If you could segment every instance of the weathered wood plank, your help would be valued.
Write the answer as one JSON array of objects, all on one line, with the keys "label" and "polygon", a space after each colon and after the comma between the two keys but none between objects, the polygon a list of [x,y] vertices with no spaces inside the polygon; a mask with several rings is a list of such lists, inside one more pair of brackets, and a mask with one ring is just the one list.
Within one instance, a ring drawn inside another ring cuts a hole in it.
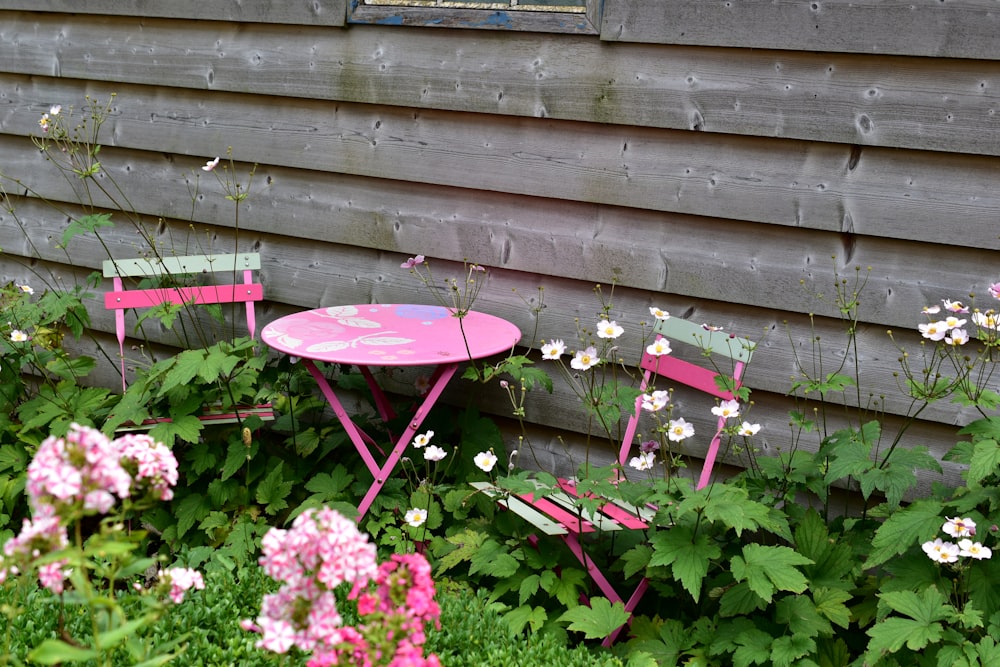
[{"label": "weathered wood plank", "polygon": [[89,14],[123,16],[145,18],[154,17],[258,23],[273,23],[318,26],[345,26],[347,0],[316,0],[292,2],[285,0],[257,0],[248,3],[241,0],[172,0],[165,2],[154,0],[88,0],[84,3],[77,0],[4,0],[3,9],[68,14]]},{"label": "weathered wood plank", "polygon": [[85,84],[0,74],[0,86],[9,91],[7,108],[0,110],[0,132],[25,135],[37,131],[37,118],[53,103],[82,99],[85,94],[104,99],[115,89],[120,93],[106,135],[110,144],[200,157],[222,153],[231,145],[238,160],[333,172],[720,218],[728,218],[847,233],[913,237],[941,235],[941,225],[956,225],[952,239],[962,243],[969,234],[984,239],[993,233],[1000,194],[994,186],[1000,163],[998,158],[901,151],[786,140],[774,140],[630,127],[479,115],[271,98],[262,118],[259,97],[141,87]]},{"label": "weathered wood plank", "polygon": [[[740,273],[732,280],[712,280],[714,268],[706,273],[704,257],[689,250],[703,244],[694,243],[667,250],[664,256],[679,277],[663,290],[657,285],[617,286],[610,314],[630,330],[619,346],[624,359],[638,360],[643,343],[639,323],[649,319],[648,308],[653,305],[693,320],[718,325],[761,342],[754,364],[753,386],[779,393],[789,391],[791,377],[798,375],[795,358],[810,360],[819,336],[827,373],[842,361],[848,342],[836,319],[819,317],[814,327],[808,317],[794,312],[834,312],[834,304],[814,298],[815,291],[830,295],[837,280],[832,261],[809,267],[762,264],[752,273]],[[259,320],[297,308],[348,303],[428,302],[432,297],[424,286],[398,266],[406,254],[331,242],[322,236],[275,236],[273,219],[267,230],[243,229],[237,242],[231,229],[169,221],[157,228],[157,242],[165,249],[187,241],[212,239],[212,251],[227,251],[235,246],[257,249],[265,260],[260,279],[271,304],[262,311]],[[457,225],[411,229],[405,220],[399,227],[412,233],[413,253],[425,252],[432,260],[438,280],[460,274],[462,256],[495,267],[481,296],[480,308],[511,320],[525,333],[524,344],[538,347],[542,339],[562,338],[577,347],[577,322],[590,327],[598,320],[599,302],[591,291],[596,281],[608,284],[613,278],[606,262],[617,253],[590,253],[584,258],[588,271],[568,277],[565,267],[541,254],[528,263],[493,261],[497,255],[458,240],[465,233],[478,238],[481,230]],[[78,267],[100,267],[108,248],[124,257],[141,251],[134,231],[125,226],[102,232],[104,246],[88,236],[76,238],[66,252],[59,247],[64,220],[36,201],[15,202],[26,233],[5,213],[0,214],[0,245],[10,253],[37,256],[45,261],[66,262],[68,254]],[[875,274],[861,298],[878,316],[897,315],[897,340],[916,355],[920,345],[914,328],[922,321],[918,308],[943,297],[962,294],[960,280],[932,295],[906,286],[924,265],[940,258],[916,256],[909,273],[895,274],[889,282]],[[897,391],[898,349],[886,334],[884,325],[861,324],[857,356],[863,378],[861,396],[884,396],[887,411],[905,412],[909,406]],[[974,413],[948,404],[928,410],[926,417],[956,423],[972,420]],[[111,331],[114,325],[97,300],[91,314],[96,328]],[[526,300],[537,300],[537,287],[544,288],[544,309],[537,315]],[[748,300],[734,280],[757,284]],[[719,237],[756,236],[749,227]],[[630,261],[640,269],[645,259],[633,249]],[[955,262],[955,272],[972,260],[967,256]],[[951,265],[941,263],[943,276],[952,275]],[[852,271],[840,268],[839,273],[852,279]],[[471,247],[477,254],[460,254]]]},{"label": "weathered wood plank", "polygon": [[439,32],[370,27],[341,31],[267,25],[248,27],[225,23],[76,17],[70,28],[60,15],[0,13],[0,60],[8,72],[129,83],[157,82],[166,86],[531,117],[541,117],[730,134],[795,138],[869,146],[873,145],[1000,156],[1000,64],[993,62],[716,49],[635,45],[614,47],[580,37],[456,32],[441,40]]},{"label": "weathered wood plank", "polygon": [[[983,294],[996,277],[983,266],[981,249],[891,240],[869,236],[647,212],[621,207],[597,207],[532,199],[502,201],[500,196],[484,197],[474,192],[431,188],[426,191],[396,183],[351,181],[340,195],[318,195],[330,181],[317,180],[305,186],[291,173],[270,179],[274,184],[259,194],[264,201],[249,200],[239,219],[243,231],[273,232],[276,215],[283,217],[289,237],[458,260],[464,257],[486,265],[608,284],[614,279],[622,286],[753,306],[780,304],[787,311],[836,313],[834,303],[817,304],[799,284],[804,279],[821,291],[834,284],[832,256],[838,256],[837,267],[874,267],[861,313],[863,321],[892,327],[911,326],[920,307],[946,298],[959,298],[971,291]],[[191,209],[189,170],[171,174],[163,164],[126,190],[156,228],[158,215],[195,212],[195,222],[232,226],[235,212],[209,182],[203,183],[199,205]],[[51,228],[52,210],[27,200],[18,205],[26,226],[36,231]],[[131,154],[116,171],[116,179],[125,184],[141,169],[140,155]],[[188,239],[176,252],[195,253],[212,251],[198,246],[203,236],[181,228],[176,233]],[[38,175],[39,185],[50,198],[67,194],[44,187],[59,180]],[[138,241],[134,235],[120,239],[123,256],[136,256],[136,249],[123,244]],[[158,182],[158,195],[146,203],[143,193]],[[113,152],[102,152],[105,165],[112,169]],[[62,233],[51,229],[48,238],[59,240]],[[260,184],[272,173],[260,173]],[[302,173],[305,180],[317,174]]]},{"label": "weathered wood plank", "polygon": [[601,36],[603,40],[813,51],[848,52],[985,59],[998,59],[997,36],[1000,32],[1000,13],[994,0],[826,0],[819,2],[796,0],[741,0],[737,2],[705,2],[701,0],[605,0]]}]

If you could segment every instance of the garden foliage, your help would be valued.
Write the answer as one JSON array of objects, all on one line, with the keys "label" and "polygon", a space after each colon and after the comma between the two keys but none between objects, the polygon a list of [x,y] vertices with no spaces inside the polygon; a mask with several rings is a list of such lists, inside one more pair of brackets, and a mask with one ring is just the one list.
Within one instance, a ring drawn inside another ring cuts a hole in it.
[{"label": "garden foliage", "polygon": [[[590,447],[608,448],[639,400],[645,421],[628,466],[595,467],[588,457],[576,476],[578,488],[594,495],[579,502],[584,511],[598,496],[655,512],[649,530],[616,535],[594,534],[584,543],[589,556],[624,584],[647,577],[652,588],[630,619],[621,604],[599,597],[585,571],[558,540],[543,536],[467,482],[485,480],[510,493],[554,493],[557,479],[545,471],[520,469],[533,445],[527,431],[509,447],[496,423],[472,408],[435,410],[367,515],[356,527],[350,517],[370,482],[343,431],[326,413],[308,373],[236,335],[225,312],[212,308],[166,308],[139,322],[135,378],[121,396],[83,382],[97,360],[73,351],[72,341],[88,335],[87,307],[97,283],[68,288],[41,277],[36,285],[8,284],[0,292],[7,323],[0,329],[0,536],[9,664],[101,661],[155,665],[189,649],[191,659],[259,664],[273,651],[315,664],[354,664],[349,645],[388,660],[395,649],[384,630],[395,624],[445,664],[993,665],[1000,659],[1000,562],[992,558],[1000,496],[1000,395],[992,371],[1000,353],[999,317],[993,309],[945,300],[914,305],[918,350],[899,344],[899,387],[909,409],[897,429],[861,385],[856,309],[868,274],[838,277],[832,295],[844,325],[843,340],[812,340],[789,389],[802,406],[791,414],[792,446],[770,454],[760,451],[748,386],[736,389],[736,400],[717,402],[711,412],[726,419],[726,457],[743,471],[697,490],[687,469],[686,441],[703,437],[675,404],[671,386],[638,389],[634,361],[621,358],[620,343],[629,338],[650,354],[669,354],[647,323],[630,324],[613,304],[614,288],[598,287],[594,321],[579,324],[577,341],[546,340],[537,354],[516,351],[494,364],[471,363],[465,381],[500,384],[515,421],[538,392],[551,391],[557,373],[579,398],[581,429]],[[83,119],[73,128],[68,111],[53,107],[42,121],[37,145],[81,196],[81,214],[70,216],[62,243],[69,250],[81,236],[110,247],[104,236],[130,226],[144,241],[143,252],[181,254],[154,234],[162,221],[139,213],[101,164],[97,137],[111,107],[88,100]],[[336,525],[348,543],[367,545],[363,575],[321,579],[318,560],[297,573],[274,561],[300,528],[314,538]],[[980,415],[959,430],[948,460],[963,467],[958,488],[917,483],[940,473],[940,464],[918,439],[920,413],[938,401],[955,401]],[[38,485],[30,461],[58,458],[87,440],[120,464],[132,481],[79,471],[79,486]],[[160,474],[179,483],[153,503],[124,491],[144,475],[122,463],[124,443],[164,444],[177,467]],[[439,280],[421,255],[403,263],[458,317],[471,308],[489,278],[483,266],[467,263],[460,277]],[[280,416],[267,426],[254,421],[206,428],[195,418],[204,402],[271,400]],[[197,592],[196,567],[207,584],[238,576],[245,593],[214,583],[232,624],[247,617],[259,636],[234,629],[219,646],[198,634],[215,602]],[[199,169],[217,176],[237,228],[240,206],[251,192],[236,176],[236,163],[215,159]],[[115,427],[168,414],[173,420],[142,436],[115,438]],[[323,368],[340,390],[364,389],[364,380],[347,368]],[[441,630],[417,628],[435,619],[427,562],[438,581]],[[628,620],[625,638],[607,652],[595,646]],[[377,439],[388,440],[399,424],[364,424]],[[23,610],[59,610],[60,627]],[[403,600],[420,609],[413,617],[397,613]],[[179,607],[165,602],[186,592],[194,599]],[[647,318],[671,316],[652,304]]]}]

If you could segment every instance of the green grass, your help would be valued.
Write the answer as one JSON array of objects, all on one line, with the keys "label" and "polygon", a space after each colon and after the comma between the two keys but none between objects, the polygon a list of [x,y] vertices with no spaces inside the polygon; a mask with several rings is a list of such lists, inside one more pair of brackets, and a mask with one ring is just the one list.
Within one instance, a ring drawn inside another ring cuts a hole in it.
[{"label": "green grass", "polygon": [[[254,667],[268,665],[304,665],[307,659],[303,655],[275,656],[254,647],[256,636],[240,629],[238,621],[258,615],[261,597],[275,585],[257,568],[249,568],[239,580],[217,572],[206,577],[206,590],[189,593],[189,598],[146,632],[142,640],[153,652],[163,649],[179,638],[183,641],[176,647],[181,654],[170,663],[184,667],[219,666]],[[609,653],[580,646],[570,649],[553,633],[514,636],[509,633],[497,606],[488,602],[486,590],[475,591],[464,585],[444,582],[438,585],[437,598],[442,609],[440,630],[429,628],[426,648],[439,656],[446,667],[619,667],[623,664]],[[33,587],[19,597],[9,581],[6,586],[0,587],[0,606],[4,609],[11,643],[5,653],[0,643],[0,665],[22,665],[28,652],[43,640],[58,636],[61,609],[66,629],[75,637],[85,637],[88,630],[87,620],[78,608],[61,605],[59,599],[43,590]],[[131,665],[136,663],[122,650],[115,664]],[[345,622],[353,622],[350,605],[341,604]],[[19,607],[21,612],[8,613]],[[1,643],[5,633],[0,632]]]}]

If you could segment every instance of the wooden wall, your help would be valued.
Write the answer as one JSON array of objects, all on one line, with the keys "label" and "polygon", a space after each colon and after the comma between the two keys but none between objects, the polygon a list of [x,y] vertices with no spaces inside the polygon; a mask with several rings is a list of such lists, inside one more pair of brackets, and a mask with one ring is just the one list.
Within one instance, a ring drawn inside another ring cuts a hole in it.
[{"label": "wooden wall", "polygon": [[[443,277],[466,259],[492,268],[477,308],[512,319],[526,333],[523,345],[537,347],[537,337],[572,339],[576,318],[591,323],[598,308],[591,289],[617,280],[613,314],[632,328],[621,349],[629,359],[639,357],[638,324],[652,305],[763,340],[750,372],[765,454],[790,446],[787,395],[797,359],[819,335],[830,363],[845,354],[832,294],[835,278],[872,268],[861,302],[858,357],[866,390],[892,414],[908,409],[896,388],[899,351],[886,332],[915,352],[920,308],[944,298],[967,298],[1000,277],[993,253],[1000,247],[1000,16],[994,0],[806,1],[606,0],[589,8],[595,34],[468,29],[351,22],[348,2],[118,1],[4,0],[0,10],[0,171],[16,175],[52,201],[74,201],[68,186],[50,176],[27,137],[50,105],[77,106],[117,94],[101,158],[143,214],[166,217],[161,233],[174,244],[257,247],[265,256],[266,320],[296,309],[347,302],[428,300],[400,262],[424,253]],[[66,219],[36,200],[12,196],[29,238],[6,212],[0,212],[0,274],[26,280],[39,266],[70,279],[99,266],[104,249],[80,239],[66,253],[57,246]],[[552,396],[533,396],[528,414],[540,462],[562,470],[572,467],[560,441],[583,427],[572,394],[562,385]],[[204,161],[228,149],[244,170],[258,163],[257,182],[235,231],[232,207],[202,178],[203,197],[192,203],[190,186]],[[969,410],[943,404],[926,411],[908,443],[929,445],[940,456],[955,439],[954,426],[975,418]],[[510,412],[497,388],[475,389],[481,408],[502,418]],[[135,254],[137,237],[124,226],[108,237],[119,256]],[[541,285],[547,306],[537,321],[523,302]],[[94,305],[95,329],[110,331],[111,320]],[[455,387],[450,400],[464,402],[470,387]]]}]

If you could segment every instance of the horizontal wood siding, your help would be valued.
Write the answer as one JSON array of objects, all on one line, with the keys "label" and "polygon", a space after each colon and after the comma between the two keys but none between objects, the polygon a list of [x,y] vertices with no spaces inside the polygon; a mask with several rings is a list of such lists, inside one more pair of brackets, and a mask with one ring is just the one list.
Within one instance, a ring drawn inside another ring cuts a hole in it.
[{"label": "horizontal wood siding", "polygon": [[601,39],[613,40],[730,47],[886,54],[981,59],[998,59],[997,36],[1000,32],[1000,11],[995,0],[737,0],[726,2],[695,0],[605,0]]},{"label": "horizontal wood siding", "polygon": [[[589,37],[451,30],[442,37],[442,31],[369,26],[332,31],[326,27],[263,25],[247,29],[236,23],[77,16],[68,27],[62,15],[0,12],[0,58],[4,71],[119,83],[152,83],[167,87],[435,109],[717,133],[801,139],[868,146],[886,146],[970,154],[1000,155],[1000,62],[854,55],[766,50],[611,44]],[[668,8],[675,2],[655,2]],[[269,117],[280,118],[280,108]]]},{"label": "horizontal wood siding", "polygon": [[[477,307],[517,323],[529,348],[556,337],[578,348],[577,323],[590,327],[600,308],[594,286],[615,284],[611,315],[628,327],[619,350],[625,359],[638,360],[650,305],[761,340],[747,379],[754,390],[764,455],[797,446],[788,429],[791,379],[818,348],[825,367],[859,368],[865,387],[846,402],[887,411],[887,430],[896,427],[909,407],[896,388],[901,348],[918,353],[920,307],[975,292],[981,305],[988,285],[1000,278],[996,252],[1000,247],[1000,66],[986,36],[998,33],[988,2],[731,2],[606,0],[602,36],[367,25],[342,26],[344,3],[88,2],[85,10],[53,0],[40,3],[5,3],[0,15],[0,171],[21,181],[3,180],[7,206],[0,210],[0,279],[53,284],[79,283],[108,256],[135,257],[145,241],[122,215],[102,241],[83,235],[62,248],[62,235],[80,184],[58,178],[28,139],[49,107],[115,98],[100,157],[106,177],[116,179],[159,244],[181,253],[252,251],[262,254],[262,323],[301,308],[348,303],[430,301],[427,290],[399,265],[406,257],[425,253],[440,278],[458,274],[464,259],[492,267]],[[571,472],[586,429],[571,390],[558,382],[556,392],[530,397],[527,428],[538,436],[537,465]],[[977,416],[968,409],[944,404],[927,409],[908,444],[926,444],[940,457],[955,440],[955,428]],[[231,147],[238,176],[258,164],[254,186],[236,225],[233,204],[200,165]],[[839,280],[853,281],[857,271],[865,280],[856,350],[847,350],[833,293]],[[459,406],[470,400],[503,422],[510,411],[499,388],[454,384],[446,398]],[[97,294],[91,310],[95,338],[80,349],[99,350],[114,327]],[[117,344],[94,379],[114,387]],[[908,15],[923,26],[919,40],[898,29]],[[153,341],[170,346],[169,332],[152,329]],[[394,389],[407,392],[413,379],[403,372]],[[683,416],[708,429],[705,414]],[[703,455],[705,442],[692,442],[690,454]],[[944,479],[958,480],[956,466],[948,466]],[[533,312],[542,287],[545,308]]]},{"label": "horizontal wood siding", "polygon": [[3,9],[54,13],[61,14],[64,20],[67,14],[115,15],[119,16],[181,18],[189,20],[217,20],[237,22],[340,26],[345,24],[347,0],[255,0],[248,2],[240,0],[141,0],[4,0]]}]

